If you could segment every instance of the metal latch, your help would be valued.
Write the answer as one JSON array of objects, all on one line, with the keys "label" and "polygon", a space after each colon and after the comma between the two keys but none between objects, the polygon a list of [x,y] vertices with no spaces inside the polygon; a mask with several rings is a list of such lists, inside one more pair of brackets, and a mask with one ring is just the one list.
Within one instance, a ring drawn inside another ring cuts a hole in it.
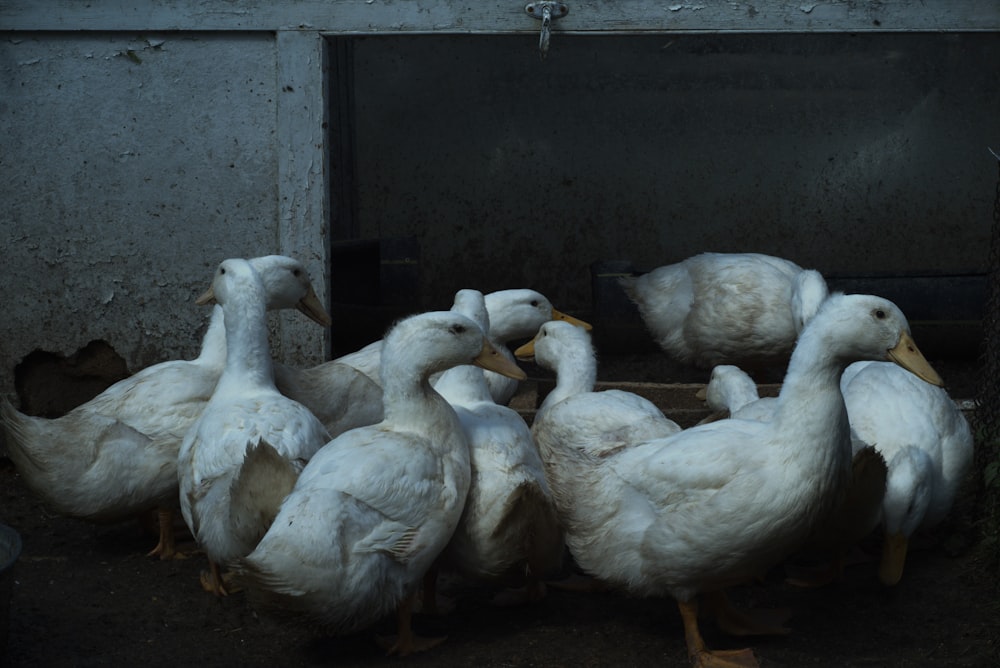
[{"label": "metal latch", "polygon": [[564,3],[558,2],[544,1],[542,2],[533,2],[529,3],[525,6],[525,10],[528,15],[533,17],[542,21],[541,33],[539,41],[539,47],[540,55],[543,60],[548,53],[552,19],[561,18],[568,14],[568,6]]}]

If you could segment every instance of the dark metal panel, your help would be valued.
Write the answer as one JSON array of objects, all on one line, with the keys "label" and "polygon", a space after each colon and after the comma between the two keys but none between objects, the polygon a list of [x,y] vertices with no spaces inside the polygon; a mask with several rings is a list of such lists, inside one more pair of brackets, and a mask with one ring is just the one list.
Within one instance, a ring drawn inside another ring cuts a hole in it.
[{"label": "dark metal panel", "polygon": [[645,270],[704,251],[757,251],[783,256],[828,274],[981,273],[985,268],[995,167],[987,148],[1000,132],[1000,69],[982,65],[1000,61],[1000,41],[985,35],[760,35],[744,36],[564,38],[542,65],[533,46],[510,37],[362,38],[355,43],[358,221],[362,237],[415,236],[421,240],[423,263],[421,294],[427,305],[446,308],[457,288],[536,287],[563,309],[590,309],[590,263],[605,258],[629,258]]}]

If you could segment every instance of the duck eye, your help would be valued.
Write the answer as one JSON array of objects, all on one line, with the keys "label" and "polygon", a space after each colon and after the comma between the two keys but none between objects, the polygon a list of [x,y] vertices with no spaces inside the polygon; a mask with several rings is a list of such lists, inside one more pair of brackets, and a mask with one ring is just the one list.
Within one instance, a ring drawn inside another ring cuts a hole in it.
[{"label": "duck eye", "polygon": [[876,309],[878,310],[875,310],[874,314],[876,318],[881,320],[886,318],[886,314],[884,310],[880,309]]},{"label": "duck eye", "polygon": [[450,327],[449,330],[452,333],[458,335],[463,334],[467,329],[462,325],[455,324]]},{"label": "duck eye", "polygon": [[226,273],[226,269],[224,267],[220,267],[219,272],[219,273],[224,275]]},{"label": "duck eye", "polygon": [[537,300],[532,300],[530,304],[533,307],[538,307],[539,305],[539,301]]},{"label": "duck eye", "polygon": [[293,274],[295,277],[299,277],[301,274],[301,270],[297,268],[293,270]]}]

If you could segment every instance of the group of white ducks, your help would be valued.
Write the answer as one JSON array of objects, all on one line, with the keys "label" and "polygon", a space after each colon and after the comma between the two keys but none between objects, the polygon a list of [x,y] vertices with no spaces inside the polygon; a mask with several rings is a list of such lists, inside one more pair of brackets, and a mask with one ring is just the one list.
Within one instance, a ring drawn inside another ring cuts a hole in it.
[{"label": "group of white ducks", "polygon": [[[307,370],[273,363],[268,346],[267,310],[296,308],[323,326],[331,324],[299,262],[283,256],[225,260],[199,304],[216,304],[198,358],[150,366],[57,420],[27,417],[2,401],[7,450],[27,486],[58,513],[93,521],[116,521],[159,509],[161,538],[152,555],[175,557],[171,512],[176,506],[210,563],[201,584],[219,595],[244,586],[261,602],[308,614],[336,634],[365,629],[395,611],[398,631],[388,650],[402,655],[433,646],[442,639],[417,637],[410,625],[411,610],[422,595],[424,609],[434,609],[434,578],[442,568],[472,579],[518,584],[521,599],[542,597],[544,578],[561,570],[566,548],[578,567],[598,582],[644,596],[673,596],[679,606],[693,665],[756,665],[752,650],[710,651],[699,634],[699,596],[725,630],[740,634],[784,631],[730,609],[724,589],[753,579],[811,544],[831,550],[832,559],[881,523],[886,534],[881,577],[889,584],[899,580],[908,536],[943,519],[972,460],[970,428],[915,345],[902,312],[888,300],[876,296],[828,294],[822,277],[782,259],[753,254],[703,254],[623,282],[658,341],[679,360],[705,366],[779,359],[792,353],[778,398],[759,399],[752,379],[734,366],[717,366],[707,388],[709,405],[730,415],[683,430],[646,399],[620,390],[594,391],[598,367],[587,324],[558,312],[544,296],[532,290],[458,291],[451,310],[413,315],[393,324],[381,342]],[[556,383],[529,424],[506,404],[524,378],[506,344],[532,338],[514,353],[556,373]]]}]

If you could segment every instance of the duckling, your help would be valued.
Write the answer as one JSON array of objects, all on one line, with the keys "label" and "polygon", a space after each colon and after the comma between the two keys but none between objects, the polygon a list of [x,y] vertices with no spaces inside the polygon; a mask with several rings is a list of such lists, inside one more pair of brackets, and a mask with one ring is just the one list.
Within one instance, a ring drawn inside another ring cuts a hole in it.
[{"label": "duckling", "polygon": [[402,655],[430,647],[444,640],[421,638],[413,633],[410,620],[412,601],[426,573],[451,538],[460,519],[471,482],[469,445],[454,409],[429,385],[430,374],[461,364],[474,364],[523,379],[524,373],[500,354],[486,339],[478,325],[457,312],[430,312],[400,320],[385,336],[381,359],[385,418],[379,424],[347,431],[325,445],[304,469],[271,526],[253,552],[237,561],[234,569],[262,603],[310,614],[333,633],[347,633],[367,627],[396,609],[399,635],[388,651]]},{"label": "duckling", "polygon": [[[184,557],[175,547],[172,509],[178,504],[177,455],[184,435],[200,414],[213,391],[224,366],[226,350],[222,308],[215,307],[197,359],[163,362],[146,368],[113,385],[93,399],[57,419],[45,419],[21,414],[4,398],[0,410],[6,432],[8,453],[28,488],[55,513],[83,520],[104,523],[118,522],[155,509],[159,509],[160,539],[149,555],[167,559]],[[291,258],[275,255],[251,259],[264,280],[268,309],[297,308],[319,324],[329,326],[330,319],[317,298],[303,265]]]},{"label": "duckling", "polygon": [[[180,491],[180,505],[187,527],[208,556],[210,570],[202,575],[202,587],[221,597],[229,593],[219,567],[250,552],[265,532],[284,494],[290,491],[295,474],[330,437],[324,426],[307,408],[279,393],[275,386],[267,335],[265,287],[260,275],[247,260],[231,259],[221,262],[209,290],[197,300],[202,304],[217,302],[223,309],[227,352],[224,370],[205,408],[185,436],[177,458],[177,481]],[[245,459],[267,458],[270,447],[293,468],[270,480],[240,474]]]},{"label": "duckling", "polygon": [[873,444],[888,463],[888,475],[882,509],[884,536],[879,578],[886,585],[896,585],[902,577],[909,540],[915,532],[931,528],[942,522],[949,512],[962,482],[972,465],[974,447],[970,424],[945,389],[917,382],[894,365],[882,362],[859,362],[847,368],[841,384],[851,425],[861,438]]},{"label": "duckling", "polygon": [[[868,295],[836,295],[829,298],[802,331],[790,360],[773,419],[766,422],[729,418],[661,437],[594,452],[576,446],[566,432],[537,422],[533,429],[564,526],[567,544],[578,565],[593,576],[643,596],[670,595],[678,601],[689,655],[693,665],[757,665],[751,649],[715,653],[707,648],[698,628],[698,594],[709,595],[756,577],[794,551],[836,504],[851,474],[850,426],[839,386],[840,375],[850,362],[860,359],[891,359],[932,384],[942,381],[913,343],[905,317],[891,301]],[[545,329],[535,339],[536,352]]]},{"label": "duckling", "polygon": [[640,276],[621,278],[619,282],[638,307],[642,319],[660,346],[671,356],[681,362],[707,368],[721,364],[764,365],[787,361],[799,333],[829,294],[826,282],[818,272],[802,268],[786,259],[755,253],[702,253],[675,264],[663,266]]}]

